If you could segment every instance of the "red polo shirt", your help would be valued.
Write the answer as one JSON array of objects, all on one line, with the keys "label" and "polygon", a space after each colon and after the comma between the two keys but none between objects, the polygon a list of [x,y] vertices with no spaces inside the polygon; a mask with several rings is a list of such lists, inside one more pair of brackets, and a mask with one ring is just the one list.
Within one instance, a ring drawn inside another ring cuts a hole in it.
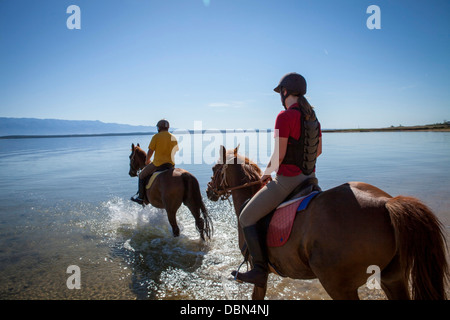
[{"label": "red polo shirt", "polygon": [[[296,109],[292,109],[299,106],[295,103],[285,110],[281,111],[278,115],[276,119],[275,126],[275,130],[278,130],[278,134],[280,138],[287,138],[292,137],[297,140],[300,138],[301,126],[301,113]],[[281,164],[277,172],[278,175],[289,176],[296,176],[302,173],[301,169],[295,165],[289,164]],[[320,135],[321,137],[321,130]]]}]

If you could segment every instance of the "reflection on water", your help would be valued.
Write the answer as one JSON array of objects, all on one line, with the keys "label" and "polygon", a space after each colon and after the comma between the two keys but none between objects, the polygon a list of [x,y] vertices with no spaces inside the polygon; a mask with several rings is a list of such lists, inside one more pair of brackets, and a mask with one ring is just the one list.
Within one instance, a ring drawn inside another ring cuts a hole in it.
[{"label": "reflection on water", "polygon": [[[250,299],[252,286],[233,282],[230,274],[242,261],[237,242],[236,216],[228,201],[214,203],[206,199],[205,190],[211,175],[211,164],[189,164],[179,166],[192,172],[198,178],[205,203],[213,219],[215,233],[213,239],[202,243],[195,228],[194,219],[186,207],[182,206],[177,214],[182,236],[173,238],[165,211],[149,207],[143,208],[127,200],[137,190],[137,181],[128,176],[128,159],[131,142],[148,145],[149,136],[44,139],[0,140],[0,273],[0,299]],[[447,186],[450,176],[450,133],[388,133],[324,134],[323,155],[319,158],[317,174],[322,188],[327,189],[351,180],[363,181],[378,186],[394,196],[404,194],[418,197],[431,207],[448,229],[450,225],[450,198]],[[317,280],[293,280],[270,275],[267,295],[267,299],[330,299]],[[68,275],[65,271],[69,265],[78,265],[81,270],[81,290],[70,290],[65,286]],[[385,299],[381,290],[370,290],[363,286],[359,290],[362,299]],[[251,150],[243,138],[232,143],[241,143],[241,150]]]}]

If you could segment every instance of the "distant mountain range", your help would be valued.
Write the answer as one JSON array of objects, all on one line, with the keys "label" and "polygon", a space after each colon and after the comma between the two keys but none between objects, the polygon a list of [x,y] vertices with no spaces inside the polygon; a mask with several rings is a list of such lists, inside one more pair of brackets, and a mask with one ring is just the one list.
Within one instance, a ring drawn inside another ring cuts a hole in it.
[{"label": "distant mountain range", "polygon": [[[90,135],[117,135],[140,134],[152,134],[157,132],[156,126],[135,126],[123,124],[111,123],[106,123],[99,121],[73,120],[44,119],[28,118],[14,118],[0,117],[0,138],[42,137],[53,136],[67,136]],[[383,131],[450,131],[450,121],[445,121],[441,123],[427,125],[390,127],[386,128],[362,129],[323,129],[322,132],[360,132]],[[208,130],[208,132],[215,131],[225,133],[231,130]],[[188,131],[193,133],[196,131],[190,130]]]},{"label": "distant mountain range", "polygon": [[9,136],[30,136],[75,135],[117,134],[138,133],[153,133],[157,132],[156,126],[136,126],[112,123],[105,123],[100,121],[68,120],[47,119],[25,118],[12,118],[0,117],[0,137]]}]

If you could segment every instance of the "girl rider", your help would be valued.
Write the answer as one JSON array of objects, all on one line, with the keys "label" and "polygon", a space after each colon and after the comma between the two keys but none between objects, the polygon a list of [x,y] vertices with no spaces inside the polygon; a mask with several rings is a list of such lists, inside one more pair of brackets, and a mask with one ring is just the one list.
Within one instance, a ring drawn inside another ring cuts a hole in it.
[{"label": "girl rider", "polygon": [[[322,152],[321,132],[319,123],[313,109],[304,96],[306,92],[306,81],[302,75],[295,73],[289,73],[284,76],[274,91],[280,94],[282,103],[285,109],[278,114],[275,124],[275,151],[261,179],[262,183],[266,185],[255,194],[242,211],[239,219],[253,263],[253,269],[245,273],[231,272],[238,280],[254,284],[261,287],[265,286],[268,276],[267,255],[265,246],[266,240],[259,236],[257,225],[258,221],[273,210],[300,184],[307,179],[315,176],[315,167],[316,159]],[[276,170],[276,177],[272,180],[270,174]]]}]

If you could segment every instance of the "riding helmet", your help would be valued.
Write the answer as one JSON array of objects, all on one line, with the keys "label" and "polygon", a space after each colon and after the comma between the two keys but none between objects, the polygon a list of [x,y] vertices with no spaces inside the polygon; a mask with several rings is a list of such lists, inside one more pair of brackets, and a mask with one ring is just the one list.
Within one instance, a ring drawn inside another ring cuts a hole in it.
[{"label": "riding helmet", "polygon": [[286,89],[290,93],[294,95],[301,95],[301,96],[305,95],[307,90],[307,86],[305,78],[301,75],[297,73],[293,72],[287,74],[282,77],[280,81],[278,86],[274,89],[275,92],[280,93],[282,88]]},{"label": "riding helmet", "polygon": [[163,120],[158,121],[157,126],[157,128],[161,128],[163,129],[167,128],[167,130],[170,126],[169,127],[169,122],[165,119],[161,119]]}]

